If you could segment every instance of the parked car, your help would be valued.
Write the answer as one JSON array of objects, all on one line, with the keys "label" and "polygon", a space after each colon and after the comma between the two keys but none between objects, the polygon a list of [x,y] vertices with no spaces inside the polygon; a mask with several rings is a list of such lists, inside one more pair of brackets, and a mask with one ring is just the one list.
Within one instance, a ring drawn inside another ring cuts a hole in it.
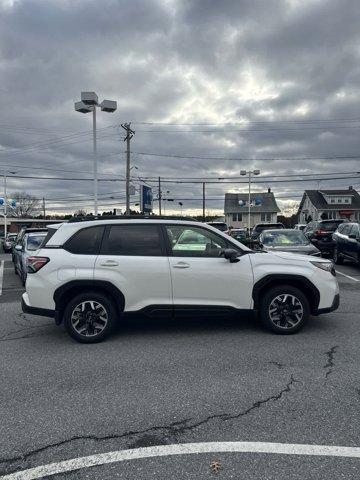
[{"label": "parked car", "polygon": [[269,253],[255,252],[224,233],[208,225],[193,221],[135,218],[113,219],[101,217],[97,220],[65,223],[51,226],[46,239],[36,254],[28,258],[28,275],[25,292],[22,297],[22,308],[25,313],[54,317],[57,325],[63,324],[70,335],[79,342],[90,343],[101,341],[111,333],[122,316],[131,313],[167,317],[204,313],[208,316],[229,313],[258,314],[264,325],[273,332],[281,334],[295,333],[303,327],[311,314],[316,315],[335,310],[339,303],[339,289],[332,262],[325,259],[279,252]]},{"label": "parked car", "polygon": [[324,254],[333,254],[334,243],[332,237],[332,235],[341,223],[349,222],[345,219],[338,219],[336,220],[327,220],[313,221],[307,224],[303,232],[308,239]]},{"label": "parked car", "polygon": [[303,231],[291,229],[281,229],[277,230],[265,230],[260,234],[259,241],[259,247],[266,251],[281,251],[306,255],[321,256],[320,250],[311,243],[303,233]]},{"label": "parked car", "polygon": [[360,266],[360,227],[358,223],[346,223],[339,225],[337,230],[333,234],[334,249],[333,252],[333,259],[334,263],[339,264],[343,263],[343,260],[346,259],[355,262]]},{"label": "parked car", "polygon": [[42,233],[40,232],[46,233],[48,232],[47,228],[43,228],[39,227],[40,228],[32,227],[22,227],[19,232],[16,239],[16,242],[12,250],[12,260],[14,263],[15,259],[15,246],[21,244],[25,235],[25,234],[32,233]]},{"label": "parked car", "polygon": [[16,233],[9,233],[4,240],[3,247],[3,251],[7,253],[12,251],[12,249],[16,241],[17,235]]},{"label": "parked car", "polygon": [[29,256],[33,255],[36,250],[38,250],[41,244],[46,236],[46,232],[39,232],[37,233],[34,232],[30,233],[26,233],[23,238],[20,244],[17,244],[14,249],[14,267],[15,273],[19,275],[24,286],[26,281],[27,275],[27,260]]},{"label": "parked car", "polygon": [[231,234],[232,238],[244,244],[246,244],[248,240],[247,232],[246,229],[242,228],[233,228]]},{"label": "parked car", "polygon": [[295,230],[299,230],[303,231],[305,229],[306,225],[307,224],[295,224],[294,228]]},{"label": "parked car", "polygon": [[266,230],[275,229],[283,229],[284,227],[283,223],[277,222],[279,223],[260,223],[254,226],[251,233],[251,240],[257,240],[259,237],[262,231]]},{"label": "parked car", "polygon": [[207,224],[223,232],[227,230],[228,230],[228,225],[224,222],[215,221],[211,222],[207,222]]}]

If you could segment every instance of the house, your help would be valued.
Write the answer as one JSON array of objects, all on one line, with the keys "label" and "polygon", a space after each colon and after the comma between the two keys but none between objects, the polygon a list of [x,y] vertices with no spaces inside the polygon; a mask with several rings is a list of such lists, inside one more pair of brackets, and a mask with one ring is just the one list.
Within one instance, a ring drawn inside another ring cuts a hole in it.
[{"label": "house", "polygon": [[298,212],[298,219],[299,223],[306,223],[312,220],[347,218],[352,221],[360,221],[360,196],[357,191],[351,186],[347,189],[325,190],[306,190],[303,195]]},{"label": "house", "polygon": [[[250,197],[251,201],[250,206],[250,228],[259,223],[273,223],[277,221],[277,213],[281,212],[277,204],[274,195],[269,187],[268,192],[262,193],[252,193]],[[224,210],[226,224],[235,228],[248,228],[248,212],[249,208],[248,201],[249,198],[247,193],[226,193]]]}]

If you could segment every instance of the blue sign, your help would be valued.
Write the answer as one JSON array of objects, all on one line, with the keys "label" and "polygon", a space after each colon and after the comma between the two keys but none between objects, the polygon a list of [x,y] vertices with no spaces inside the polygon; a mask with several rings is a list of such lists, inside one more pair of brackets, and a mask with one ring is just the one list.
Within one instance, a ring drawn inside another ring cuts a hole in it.
[{"label": "blue sign", "polygon": [[255,206],[261,206],[262,204],[262,199],[260,198],[255,198]]},{"label": "blue sign", "polygon": [[4,198],[0,198],[0,206],[2,206],[6,203],[5,202]]},{"label": "blue sign", "polygon": [[143,213],[151,213],[153,209],[153,199],[152,188],[146,185],[141,185],[140,190],[140,208]]},{"label": "blue sign", "polygon": [[14,208],[18,205],[17,204],[16,200],[11,200],[10,205],[12,205],[10,206]]}]

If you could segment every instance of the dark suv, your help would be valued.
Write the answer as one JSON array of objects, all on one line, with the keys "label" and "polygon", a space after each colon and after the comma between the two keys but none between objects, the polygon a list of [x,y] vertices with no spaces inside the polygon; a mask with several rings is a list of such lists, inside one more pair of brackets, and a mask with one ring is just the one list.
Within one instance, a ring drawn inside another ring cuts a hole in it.
[{"label": "dark suv", "polygon": [[346,259],[355,262],[360,266],[360,227],[358,223],[347,223],[339,226],[337,230],[333,233],[334,248],[333,255],[333,260],[335,264],[341,264],[345,258]]},{"label": "dark suv", "polygon": [[251,233],[251,240],[257,240],[262,232],[262,231],[266,230],[275,229],[284,229],[284,225],[282,223],[278,222],[276,223],[260,223],[254,226],[254,227]]},{"label": "dark suv", "polygon": [[303,231],[306,237],[323,253],[332,255],[333,253],[334,244],[332,236],[339,226],[339,225],[349,221],[346,219],[337,219],[335,220],[327,220],[313,221],[308,223]]}]

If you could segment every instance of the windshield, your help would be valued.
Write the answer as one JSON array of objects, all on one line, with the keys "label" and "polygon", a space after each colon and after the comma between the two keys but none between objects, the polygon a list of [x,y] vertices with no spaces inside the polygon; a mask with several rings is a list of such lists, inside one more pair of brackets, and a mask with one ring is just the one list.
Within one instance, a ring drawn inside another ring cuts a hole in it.
[{"label": "windshield", "polygon": [[301,231],[297,231],[293,230],[294,231],[276,231],[266,232],[262,234],[261,240],[264,246],[296,246],[307,245],[310,243],[305,236]]},{"label": "windshield", "polygon": [[320,223],[319,227],[321,230],[328,231],[335,231],[338,227],[341,224],[345,222],[339,221],[332,221],[330,222],[324,222]]},{"label": "windshield", "polygon": [[44,234],[38,234],[36,235],[29,235],[27,239],[27,250],[32,251],[38,250],[46,235]]}]

